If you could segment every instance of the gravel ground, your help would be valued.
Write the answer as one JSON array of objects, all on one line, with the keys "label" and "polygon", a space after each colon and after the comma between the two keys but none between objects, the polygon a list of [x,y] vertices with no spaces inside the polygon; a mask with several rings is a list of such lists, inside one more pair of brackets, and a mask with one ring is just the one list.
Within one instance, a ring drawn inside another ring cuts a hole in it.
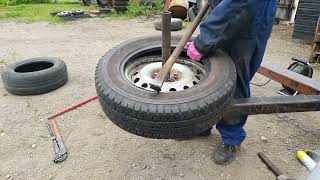
[{"label": "gravel ground", "polygon": [[[25,97],[8,94],[0,84],[0,147],[0,179],[175,179],[274,179],[274,176],[258,158],[256,153],[262,151],[286,174],[301,176],[307,171],[295,158],[296,151],[300,149],[308,149],[319,150],[319,113],[299,113],[250,116],[246,128],[249,136],[244,142],[237,160],[228,166],[219,166],[214,164],[211,159],[211,155],[216,145],[221,142],[220,136],[215,129],[210,137],[199,137],[184,141],[147,139],[130,134],[117,127],[108,120],[102,111],[97,100],[57,118],[60,129],[69,153],[68,159],[60,164],[53,164],[52,159],[52,147],[45,124],[46,117],[91,97],[95,96],[94,77],[95,66],[102,55],[114,46],[124,41],[138,36],[155,35],[160,35],[160,32],[154,30],[151,23],[138,20],[114,20],[106,18],[101,19],[97,18],[69,22],[55,25],[44,23],[35,23],[29,24],[10,21],[0,21],[0,66],[21,59],[43,56],[59,57],[65,61],[68,67],[70,80],[66,85],[59,89],[43,95]],[[290,40],[291,28],[286,26],[276,26],[266,52],[266,62],[284,67],[289,65],[291,57],[308,58],[311,46]],[[252,87],[254,96],[274,96],[281,85],[272,81],[264,87]],[[256,83],[263,83],[269,79],[258,75],[252,80]],[[315,79],[319,79],[319,67],[315,67]],[[182,34],[182,31],[174,34]],[[265,140],[261,141],[263,135]]]}]

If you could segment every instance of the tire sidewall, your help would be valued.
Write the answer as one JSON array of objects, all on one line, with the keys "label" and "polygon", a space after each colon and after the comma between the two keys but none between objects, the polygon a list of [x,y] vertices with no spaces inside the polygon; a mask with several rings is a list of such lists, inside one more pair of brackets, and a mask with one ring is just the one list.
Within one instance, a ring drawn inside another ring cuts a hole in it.
[{"label": "tire sidewall", "polygon": [[[150,52],[153,48],[158,49],[155,54],[159,55],[161,51],[161,37],[143,37],[126,42],[110,50],[98,63],[95,76],[97,93],[103,110],[112,122],[126,131],[145,137],[156,138],[171,138],[190,137],[207,130],[220,121],[224,114],[233,97],[236,83],[236,69],[230,57],[221,51],[203,59],[208,75],[204,81],[191,88],[181,91],[166,93],[160,93],[149,91],[139,88],[134,85],[125,77],[124,70],[125,65],[131,58],[136,59],[139,52]],[[181,37],[172,37],[172,46],[176,47]],[[146,54],[139,55],[145,58]]]},{"label": "tire sidewall", "polygon": [[[51,57],[47,58],[33,58],[15,62],[7,66],[4,71],[9,74],[19,78],[28,79],[34,79],[34,76],[50,76],[54,75],[61,69],[65,66],[65,63],[61,60],[56,58],[52,58]],[[18,68],[20,66],[31,63],[36,63],[39,62],[49,62],[53,64],[53,66],[49,68],[38,71],[22,73],[15,72],[14,69]]]},{"label": "tire sidewall", "polygon": [[[33,58],[15,62],[7,65],[1,73],[1,75],[4,86],[10,93],[18,95],[35,95],[45,93],[51,91],[60,87],[65,84],[68,80],[67,65],[61,60],[56,58],[46,57],[40,57],[38,58]],[[33,63],[37,63],[40,62],[49,62],[54,65],[48,68],[38,71],[20,73],[15,71],[15,69],[22,65]]]}]

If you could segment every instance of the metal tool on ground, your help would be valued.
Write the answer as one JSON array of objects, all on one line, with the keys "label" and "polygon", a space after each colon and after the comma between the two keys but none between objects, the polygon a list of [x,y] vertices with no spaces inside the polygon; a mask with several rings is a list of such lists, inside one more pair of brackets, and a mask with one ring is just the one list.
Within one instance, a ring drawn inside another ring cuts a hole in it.
[{"label": "metal tool on ground", "polygon": [[277,176],[281,175],[283,174],[278,167],[277,167],[261,152],[259,152],[258,155],[260,159],[265,163],[263,164],[266,164],[269,169]]},{"label": "metal tool on ground", "polygon": [[276,176],[276,180],[296,180],[296,178],[289,177],[285,175],[284,176],[280,169],[273,164],[262,152],[259,152],[258,155],[259,157],[263,162]]},{"label": "metal tool on ground", "polygon": [[50,121],[46,123],[46,125],[51,139],[53,144],[54,153],[54,157],[53,160],[55,163],[59,163],[64,161],[67,157],[67,151],[65,147],[60,133],[58,128],[56,120],[53,118],[55,118],[64,114],[68,112],[86,104],[98,98],[98,96],[94,96],[96,97],[89,98],[89,99],[84,101],[65,110],[47,118]]},{"label": "metal tool on ground", "polygon": [[65,147],[63,143],[63,141],[56,123],[56,120],[52,120],[47,123],[47,127],[53,144],[54,152],[54,157],[53,161],[56,163],[59,163],[64,161],[67,157],[67,152]]},{"label": "metal tool on ground", "polygon": [[48,117],[48,120],[50,120],[57,117],[62,115],[81,106],[82,106],[92,101],[97,99],[98,97],[99,96],[95,96],[93,97],[88,99],[82,102],[67,109],[63,111],[59,112],[52,116]]},{"label": "metal tool on ground", "polygon": [[190,39],[193,33],[201,21],[208,9],[208,4],[206,3],[196,18],[193,22],[191,27],[185,34],[180,41],[178,45],[173,52],[162,68],[154,79],[152,83],[150,83],[150,88],[158,92],[160,92],[163,84],[173,65],[181,53],[184,48],[186,44]]}]

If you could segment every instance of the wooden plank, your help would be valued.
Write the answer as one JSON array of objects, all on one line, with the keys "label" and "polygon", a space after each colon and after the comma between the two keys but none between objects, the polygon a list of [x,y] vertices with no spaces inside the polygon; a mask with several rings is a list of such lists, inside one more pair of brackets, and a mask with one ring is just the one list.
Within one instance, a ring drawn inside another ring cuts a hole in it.
[{"label": "wooden plank", "polygon": [[314,44],[312,48],[311,54],[309,60],[310,63],[317,63],[318,59],[318,55],[315,54],[318,52],[319,52],[320,36],[320,16],[319,16],[317,25],[315,33],[314,42]]},{"label": "wooden plank", "polygon": [[316,33],[315,39],[315,43],[320,43],[320,33],[318,33],[320,32]]}]

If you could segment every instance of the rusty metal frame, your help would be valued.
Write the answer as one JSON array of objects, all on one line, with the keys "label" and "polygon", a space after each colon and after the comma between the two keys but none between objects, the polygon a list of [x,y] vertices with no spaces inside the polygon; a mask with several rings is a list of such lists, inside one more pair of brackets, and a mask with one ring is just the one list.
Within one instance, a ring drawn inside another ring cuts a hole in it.
[{"label": "rusty metal frame", "polygon": [[227,111],[228,116],[234,116],[260,114],[282,113],[297,112],[316,111],[320,111],[320,81],[309,78],[297,73],[291,71],[285,68],[267,64],[263,64],[259,67],[258,73],[293,89],[299,91],[303,95],[288,97],[289,96],[267,97],[257,97],[249,98],[235,99]]},{"label": "rusty metal frame", "polygon": [[320,81],[314,80],[297,73],[291,71],[285,68],[267,64],[262,64],[259,69],[258,73],[274,80],[291,88],[300,92],[305,95],[319,95],[320,93]]},{"label": "rusty metal frame", "polygon": [[244,115],[265,114],[279,113],[302,112],[316,111],[320,111],[320,95],[305,96],[287,96],[265,97],[259,97],[247,98],[237,99],[233,100],[232,104],[228,109],[226,114],[232,117]]}]

